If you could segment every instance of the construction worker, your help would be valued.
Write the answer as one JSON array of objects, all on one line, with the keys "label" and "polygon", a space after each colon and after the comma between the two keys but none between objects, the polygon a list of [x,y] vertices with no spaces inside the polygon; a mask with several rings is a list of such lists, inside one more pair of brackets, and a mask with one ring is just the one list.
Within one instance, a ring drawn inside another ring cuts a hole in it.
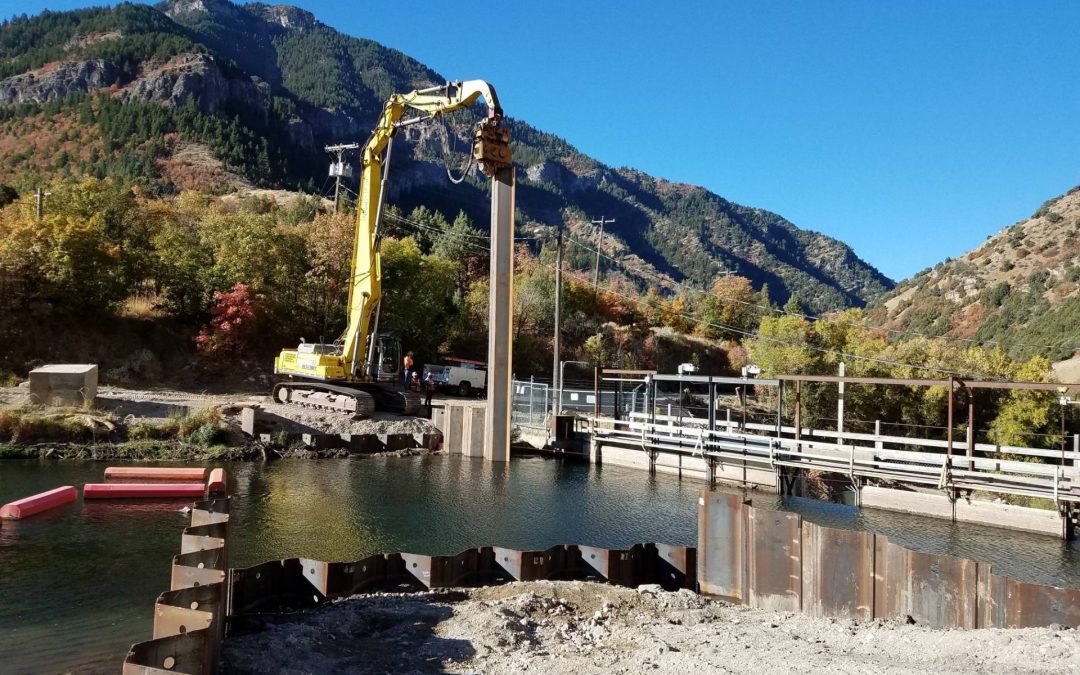
[{"label": "construction worker", "polygon": [[407,391],[410,387],[411,378],[414,361],[413,356],[413,352],[409,351],[405,356],[403,360],[403,389]]},{"label": "construction worker", "polygon": [[430,371],[426,371],[426,376],[424,381],[425,397],[425,404],[430,411],[433,394],[436,388],[436,384],[434,376]]},{"label": "construction worker", "polygon": [[413,372],[412,375],[409,388],[414,392],[420,393],[421,389],[421,385],[418,372]]}]

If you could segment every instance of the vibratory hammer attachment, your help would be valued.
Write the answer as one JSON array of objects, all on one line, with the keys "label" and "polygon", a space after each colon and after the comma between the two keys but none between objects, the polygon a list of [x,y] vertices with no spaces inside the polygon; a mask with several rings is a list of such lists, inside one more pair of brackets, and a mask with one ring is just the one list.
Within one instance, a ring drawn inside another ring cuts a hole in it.
[{"label": "vibratory hammer attachment", "polygon": [[486,176],[493,177],[500,169],[509,168],[512,164],[512,157],[510,145],[510,133],[508,129],[501,126],[498,118],[489,118],[480,123],[474,138],[473,157],[479,164],[481,170]]}]

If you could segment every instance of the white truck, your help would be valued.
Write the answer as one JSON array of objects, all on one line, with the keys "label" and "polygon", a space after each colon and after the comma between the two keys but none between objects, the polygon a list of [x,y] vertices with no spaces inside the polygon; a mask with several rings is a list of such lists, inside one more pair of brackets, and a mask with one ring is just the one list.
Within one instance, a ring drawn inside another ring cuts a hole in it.
[{"label": "white truck", "polygon": [[465,397],[486,391],[487,383],[487,366],[485,362],[453,358],[447,358],[449,364],[443,365],[425,364],[424,369],[434,377],[438,388]]}]

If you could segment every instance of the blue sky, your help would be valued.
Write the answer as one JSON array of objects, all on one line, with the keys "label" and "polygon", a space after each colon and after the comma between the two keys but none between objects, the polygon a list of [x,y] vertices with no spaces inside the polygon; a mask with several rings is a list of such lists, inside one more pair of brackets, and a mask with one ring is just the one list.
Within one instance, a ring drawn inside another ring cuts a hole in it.
[{"label": "blue sky", "polygon": [[[542,3],[413,0],[404,4],[294,0],[326,23],[349,34],[374,39],[415,57],[450,79],[487,79],[495,85],[508,113],[562,136],[584,152],[614,166],[631,166],[667,179],[702,185],[730,200],[779,212],[797,225],[842,239],[887,275],[898,280],[976,246],[990,234],[1031,214],[1042,202],[1080,183],[1080,2],[1064,0],[956,2],[913,0],[896,1],[738,2],[553,1]],[[1,15],[102,4],[77,0],[29,0],[0,3]]]}]

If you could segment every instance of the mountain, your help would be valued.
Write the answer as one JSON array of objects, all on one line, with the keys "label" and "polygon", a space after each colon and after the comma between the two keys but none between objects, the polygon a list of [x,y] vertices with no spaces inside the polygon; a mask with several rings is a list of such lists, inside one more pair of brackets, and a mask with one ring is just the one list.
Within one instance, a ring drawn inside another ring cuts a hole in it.
[{"label": "mountain", "polygon": [[1052,360],[1069,358],[1080,346],[1080,185],[1066,194],[1043,203],[1031,217],[1001,230],[975,249],[956,259],[949,259],[900,283],[891,294],[874,304],[869,313],[872,321],[897,330],[999,343],[1013,357],[1028,357],[1041,353]]},{"label": "mountain", "polygon": [[[326,143],[365,140],[384,101],[392,93],[445,82],[444,76],[400,52],[372,41],[344,35],[296,7],[255,3],[237,6],[225,0],[172,0],[153,6],[134,4],[16,18],[0,27],[0,182],[28,188],[52,177],[81,174],[119,176],[163,193],[184,189],[240,190],[255,187],[285,187],[315,191],[326,183]],[[757,288],[767,283],[772,300],[783,303],[793,295],[810,312],[862,305],[894,284],[840,241],[799,228],[775,213],[732,203],[700,187],[667,181],[629,168],[613,168],[583,154],[562,139],[515,119],[511,121],[518,175],[519,228],[539,232],[562,220],[579,239],[596,242],[587,221],[602,215],[616,220],[605,232],[604,251],[624,264],[604,272],[610,278],[622,277],[640,288],[652,282],[625,267],[644,268],[653,276],[706,289],[726,270],[750,278]],[[474,169],[461,186],[449,186],[443,161],[447,146],[465,147],[464,132],[429,125],[407,129],[396,146],[389,199],[406,210],[420,204],[454,215],[462,207],[478,222],[486,222],[486,184]],[[592,256],[579,248],[569,263],[587,269]],[[504,101],[509,113],[529,114]],[[484,73],[463,73],[457,77],[482,77]]]}]

